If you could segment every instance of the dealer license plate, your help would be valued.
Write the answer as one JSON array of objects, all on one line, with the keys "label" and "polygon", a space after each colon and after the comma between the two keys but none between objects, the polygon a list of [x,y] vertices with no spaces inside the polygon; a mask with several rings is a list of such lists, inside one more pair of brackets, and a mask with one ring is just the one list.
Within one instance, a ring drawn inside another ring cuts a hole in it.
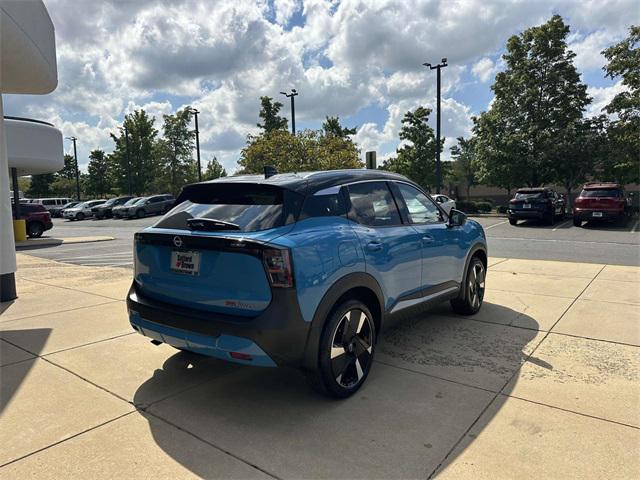
[{"label": "dealer license plate", "polygon": [[594,217],[602,217],[603,215],[603,213],[601,212],[593,212],[592,215]]},{"label": "dealer license plate", "polygon": [[171,256],[171,260],[170,269],[174,272],[194,276],[199,275],[200,265],[200,252],[196,251],[181,251],[173,250]]}]

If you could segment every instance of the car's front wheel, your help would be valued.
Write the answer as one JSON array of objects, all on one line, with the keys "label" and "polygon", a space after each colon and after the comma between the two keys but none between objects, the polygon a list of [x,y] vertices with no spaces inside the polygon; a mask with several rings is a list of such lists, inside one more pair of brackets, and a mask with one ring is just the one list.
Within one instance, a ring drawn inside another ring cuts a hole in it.
[{"label": "car's front wheel", "polygon": [[450,302],[452,307],[455,312],[464,315],[471,315],[477,313],[481,308],[483,301],[485,289],[486,271],[484,263],[477,257],[472,257],[466,274],[464,283],[461,288],[460,295],[455,299]]},{"label": "car's front wheel", "polygon": [[76,215],[76,219],[80,221],[84,220],[85,216],[84,213],[81,212]]},{"label": "car's front wheel", "polygon": [[358,300],[348,300],[334,309],[326,324],[321,337],[318,362],[318,371],[313,373],[311,377],[315,387],[322,392],[338,398],[345,398],[351,396],[362,386],[368,375],[372,364],[375,346],[376,335],[375,326],[372,315],[366,305]]},{"label": "car's front wheel", "polygon": [[144,210],[141,209],[136,212],[136,217],[138,218],[142,218],[146,215],[145,214]]},{"label": "car's front wheel", "polygon": [[510,225],[515,226],[516,226],[518,221],[517,220],[516,218],[509,218],[509,221]]}]

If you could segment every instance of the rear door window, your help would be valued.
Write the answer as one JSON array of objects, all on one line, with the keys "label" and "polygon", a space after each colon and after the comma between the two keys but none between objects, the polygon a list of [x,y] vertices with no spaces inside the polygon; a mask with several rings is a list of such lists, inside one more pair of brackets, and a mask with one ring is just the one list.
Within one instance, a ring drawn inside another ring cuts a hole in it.
[{"label": "rear door window", "polygon": [[215,183],[213,184],[198,184],[187,189],[178,197],[179,204],[153,226],[157,228],[188,229],[187,220],[194,218],[202,218],[220,221],[237,225],[237,230],[248,232],[265,230],[279,227],[292,222],[297,218],[303,198],[294,192],[271,185],[263,185],[232,183]]},{"label": "rear door window", "polygon": [[350,203],[349,218],[363,225],[376,227],[381,226],[391,226],[403,224],[397,207],[386,182],[367,182],[350,185],[348,189]]}]

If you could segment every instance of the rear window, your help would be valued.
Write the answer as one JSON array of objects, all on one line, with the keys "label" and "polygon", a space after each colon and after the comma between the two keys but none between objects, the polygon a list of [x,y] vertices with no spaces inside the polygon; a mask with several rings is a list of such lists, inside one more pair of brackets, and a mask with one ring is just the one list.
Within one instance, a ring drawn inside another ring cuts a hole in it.
[{"label": "rear window", "polygon": [[542,192],[516,192],[515,197],[515,199],[536,199],[545,198],[545,194],[541,191]]},{"label": "rear window", "polygon": [[620,189],[583,189],[580,195],[582,197],[607,197],[614,198],[621,197],[622,193]]},{"label": "rear window", "polygon": [[222,221],[238,225],[240,231],[250,232],[271,229],[291,223],[297,218],[301,203],[301,196],[291,191],[270,185],[230,184],[218,183],[220,184],[198,184],[185,189],[178,199],[179,204],[154,225],[156,228],[188,229],[187,220],[193,218],[203,218]]}]

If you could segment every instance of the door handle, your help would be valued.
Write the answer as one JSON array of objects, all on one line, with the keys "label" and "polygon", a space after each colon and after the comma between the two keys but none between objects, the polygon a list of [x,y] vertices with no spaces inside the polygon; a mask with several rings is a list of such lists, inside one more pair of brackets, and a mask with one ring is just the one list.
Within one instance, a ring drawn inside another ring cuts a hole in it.
[{"label": "door handle", "polygon": [[432,236],[426,235],[422,237],[423,244],[424,243],[430,243],[434,241],[434,238]]},{"label": "door handle", "polygon": [[382,250],[383,246],[383,244],[379,242],[375,241],[372,241],[367,244],[367,250],[372,251],[378,251]]}]

